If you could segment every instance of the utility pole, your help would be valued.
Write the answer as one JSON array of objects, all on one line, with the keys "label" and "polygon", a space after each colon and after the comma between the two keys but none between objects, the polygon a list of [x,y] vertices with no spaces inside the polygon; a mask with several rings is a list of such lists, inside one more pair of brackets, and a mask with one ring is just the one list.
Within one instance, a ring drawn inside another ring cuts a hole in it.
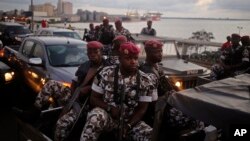
[{"label": "utility pole", "polygon": [[31,0],[31,13],[32,11],[31,24],[30,22],[32,33],[34,30],[34,22],[33,24],[34,20],[34,11],[33,4],[33,0]]},{"label": "utility pole", "polygon": [[241,32],[241,31],[243,28],[244,27],[238,26],[237,27],[239,31],[239,36]]}]

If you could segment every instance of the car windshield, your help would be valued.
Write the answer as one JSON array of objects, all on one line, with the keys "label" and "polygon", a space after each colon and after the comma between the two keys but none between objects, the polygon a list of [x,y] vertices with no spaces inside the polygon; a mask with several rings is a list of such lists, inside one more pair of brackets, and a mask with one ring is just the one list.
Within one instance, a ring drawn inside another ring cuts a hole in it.
[{"label": "car windshield", "polygon": [[78,66],[84,62],[88,60],[87,53],[86,45],[84,44],[73,45],[71,44],[67,44],[65,45],[51,45],[47,46],[48,58],[51,65],[57,67],[63,67]]},{"label": "car windshield", "polygon": [[6,32],[7,32],[11,34],[21,35],[22,34],[27,34],[31,33],[29,29],[27,27],[19,26],[9,26],[6,28]]},{"label": "car windshield", "polygon": [[81,38],[78,33],[74,32],[54,32],[54,35],[68,37],[77,39],[81,39]]}]

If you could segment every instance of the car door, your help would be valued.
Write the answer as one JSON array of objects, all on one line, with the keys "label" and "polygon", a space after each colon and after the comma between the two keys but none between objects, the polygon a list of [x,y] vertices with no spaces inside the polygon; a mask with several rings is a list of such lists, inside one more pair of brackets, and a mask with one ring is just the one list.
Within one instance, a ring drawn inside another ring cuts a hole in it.
[{"label": "car door", "polygon": [[33,64],[30,65],[28,72],[28,82],[31,84],[29,84],[35,92],[39,92],[45,83],[46,80],[48,76],[47,72],[45,55],[45,51],[43,45],[38,42],[36,42],[33,47],[32,51],[29,57],[30,58],[40,58],[42,60],[42,64],[37,65]]}]

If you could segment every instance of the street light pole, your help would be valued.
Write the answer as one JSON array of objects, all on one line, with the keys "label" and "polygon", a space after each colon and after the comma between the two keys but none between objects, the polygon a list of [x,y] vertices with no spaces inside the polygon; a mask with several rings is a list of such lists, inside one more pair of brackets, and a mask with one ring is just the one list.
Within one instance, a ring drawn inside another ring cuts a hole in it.
[{"label": "street light pole", "polygon": [[240,34],[241,30],[244,28],[240,26],[237,26],[237,27],[239,31],[239,36]]},{"label": "street light pole", "polygon": [[34,29],[33,21],[34,23],[34,11],[33,4],[33,0],[31,0],[31,13],[32,11],[31,24],[30,22],[32,33]]}]

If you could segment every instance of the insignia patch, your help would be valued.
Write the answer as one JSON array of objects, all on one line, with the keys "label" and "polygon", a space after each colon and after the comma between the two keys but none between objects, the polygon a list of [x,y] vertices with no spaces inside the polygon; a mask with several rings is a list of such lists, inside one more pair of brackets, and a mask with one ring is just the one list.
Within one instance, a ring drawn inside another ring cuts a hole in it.
[{"label": "insignia patch", "polygon": [[124,54],[128,54],[130,52],[126,49],[124,49]]},{"label": "insignia patch", "polygon": [[157,46],[157,44],[153,44],[153,47],[156,48]]}]

